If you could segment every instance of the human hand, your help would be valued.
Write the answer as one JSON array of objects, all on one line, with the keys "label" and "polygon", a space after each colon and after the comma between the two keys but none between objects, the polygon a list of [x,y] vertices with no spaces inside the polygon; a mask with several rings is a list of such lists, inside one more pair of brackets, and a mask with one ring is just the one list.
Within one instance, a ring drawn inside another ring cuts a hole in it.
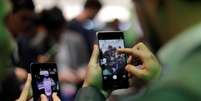
[{"label": "human hand", "polygon": [[[32,79],[31,74],[28,74],[28,76],[25,84],[20,96],[16,101],[26,101],[30,99],[28,97],[30,92]],[[53,93],[52,95],[53,101],[61,101],[57,95],[57,93]],[[41,101],[48,101],[46,96],[43,94],[41,96]]]},{"label": "human hand", "polygon": [[[124,53],[129,54],[128,63],[126,67],[125,68],[128,72],[130,74],[133,76],[137,77],[139,79],[143,80],[148,81],[152,80],[158,76],[159,76],[161,70],[161,66],[156,58],[153,54],[143,43],[140,43],[136,45],[132,48],[126,48],[118,49],[119,54],[120,53]],[[137,56],[138,59],[140,59],[141,64],[136,66],[135,60]]]},{"label": "human hand", "polygon": [[98,61],[99,53],[99,49],[97,45],[94,45],[93,52],[89,63],[88,66],[84,82],[83,87],[88,87],[90,86],[95,87],[100,90],[100,91],[106,98],[109,94],[110,92],[111,94],[111,91],[107,91],[103,90],[102,81],[102,71]]},{"label": "human hand", "polygon": [[[52,96],[53,101],[61,101],[59,97],[58,98],[57,93],[53,93]],[[48,98],[43,94],[40,95],[41,101],[48,101]]]},{"label": "human hand", "polygon": [[32,78],[31,79],[31,74],[28,74],[28,76],[25,84],[21,94],[20,97],[15,101],[27,101],[29,94],[31,86]]},{"label": "human hand", "polygon": [[102,77],[101,68],[98,62],[99,53],[99,49],[97,45],[94,45],[93,52],[89,63],[88,66],[85,79],[84,82],[83,87],[92,86],[97,88],[101,90],[102,90]]}]

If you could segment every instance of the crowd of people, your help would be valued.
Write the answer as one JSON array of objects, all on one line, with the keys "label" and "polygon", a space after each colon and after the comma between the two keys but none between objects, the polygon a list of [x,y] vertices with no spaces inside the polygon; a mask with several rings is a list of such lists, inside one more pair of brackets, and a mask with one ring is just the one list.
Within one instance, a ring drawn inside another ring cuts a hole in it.
[{"label": "crowd of people", "polygon": [[[86,71],[86,67],[89,60],[90,54],[93,48],[91,48],[95,41],[95,29],[90,30],[85,28],[85,24],[89,20],[93,20],[93,19],[101,8],[102,4],[98,1],[94,0],[89,0],[85,2],[83,11],[81,12],[79,16],[72,20],[68,22],[64,17],[63,13],[58,7],[54,7],[50,9],[44,10],[38,13],[35,12],[35,6],[32,0],[1,0],[2,9],[1,13],[2,19],[1,18],[3,32],[2,31],[3,36],[1,38],[1,62],[2,74],[7,75],[2,79],[1,90],[1,99],[5,101],[11,101],[16,99],[19,97],[24,81],[27,77],[27,74],[30,70],[30,64],[34,62],[42,63],[49,62],[56,62],[59,68],[59,77],[61,84],[62,89],[63,99],[68,100],[72,100],[74,97],[78,88],[79,88],[83,81],[84,76]],[[10,86],[9,89],[5,86]],[[5,68],[5,71],[2,70]]]},{"label": "crowd of people", "polygon": [[[201,82],[200,75],[201,70],[200,65],[201,52],[200,48],[201,44],[201,0],[132,0],[134,6],[139,19],[140,24],[144,34],[144,40],[150,48],[143,43],[138,43],[131,48],[125,48],[115,49],[109,45],[108,47],[111,53],[105,51],[104,53],[108,61],[116,54],[113,51],[120,53],[127,54],[128,58],[125,68],[129,75],[130,80],[130,84],[128,89],[121,91],[104,91],[102,84],[102,71],[99,62],[100,49],[95,44],[96,37],[95,36],[96,29],[86,29],[85,26],[89,20],[93,20],[100,10],[102,6],[101,2],[97,0],[86,0],[82,11],[77,17],[70,21],[66,21],[61,10],[57,7],[37,13],[34,11],[35,7],[32,0],[1,0],[0,3],[0,100],[5,101],[27,101],[30,95],[31,81],[31,76],[29,73],[29,67],[32,62],[42,63],[51,62],[56,62],[59,70],[59,80],[61,84],[61,98],[58,97],[56,93],[53,93],[52,97],[54,101],[103,101],[107,100],[116,101],[167,101],[171,100],[180,101],[201,101],[201,91],[200,86]],[[41,101],[47,101],[47,97],[42,94],[41,97]],[[140,65],[135,65],[136,57],[140,60]],[[152,49],[156,55],[151,52]]]}]

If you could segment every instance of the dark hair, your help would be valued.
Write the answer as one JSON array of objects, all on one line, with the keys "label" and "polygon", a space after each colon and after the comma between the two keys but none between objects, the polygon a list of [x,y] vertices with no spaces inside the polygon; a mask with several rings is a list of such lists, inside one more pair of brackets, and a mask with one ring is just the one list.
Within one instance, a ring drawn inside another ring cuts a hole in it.
[{"label": "dark hair", "polygon": [[85,10],[87,8],[91,9],[100,10],[102,6],[101,2],[98,0],[87,0],[84,5]]},{"label": "dark hair", "polygon": [[12,9],[13,13],[14,13],[20,10],[25,9],[29,10],[34,11],[35,7],[33,1],[31,0],[10,0],[12,7]]},{"label": "dark hair", "polygon": [[57,29],[61,28],[66,22],[66,21],[61,10],[59,8],[55,7],[49,10],[45,10],[43,11],[38,15],[40,16],[39,19],[40,24],[44,25],[48,30]]}]

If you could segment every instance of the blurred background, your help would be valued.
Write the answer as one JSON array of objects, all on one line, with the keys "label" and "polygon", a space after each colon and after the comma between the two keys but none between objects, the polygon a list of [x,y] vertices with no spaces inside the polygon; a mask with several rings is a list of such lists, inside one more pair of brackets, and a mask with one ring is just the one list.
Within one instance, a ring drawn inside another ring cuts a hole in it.
[{"label": "blurred background", "polygon": [[[86,67],[88,63],[92,50],[93,44],[96,44],[96,31],[123,31],[125,35],[125,39],[126,47],[131,47],[139,40],[143,39],[142,31],[131,0],[57,0],[3,0],[0,5],[1,9],[1,22],[0,47],[1,51],[0,56],[1,79],[0,96],[3,101],[12,101],[18,98],[24,84],[29,69],[30,63],[36,62],[40,63],[51,62],[56,62],[59,70],[59,78],[61,85],[61,90],[62,100],[69,101],[73,101],[78,89],[82,86],[86,71]],[[10,89],[6,89],[8,85]]]},{"label": "blurred background", "polygon": [[29,71],[29,67],[31,63],[40,63],[53,62],[57,63],[59,78],[61,85],[61,94],[62,100],[69,101],[73,101],[74,98],[78,90],[82,85],[85,75],[88,62],[91,55],[93,46],[96,42],[96,31],[123,31],[124,33],[126,47],[131,47],[136,43],[140,41],[146,41],[154,53],[159,49],[160,43],[154,35],[154,32],[150,34],[143,32],[136,11],[134,3],[130,0],[1,0],[0,5],[0,44],[0,67],[1,71],[0,80],[0,98],[4,101],[12,101],[18,98],[23,86]]},{"label": "blurred background", "polygon": [[[132,46],[133,42],[138,38],[142,36],[142,31],[141,31],[139,23],[137,17],[135,13],[135,7],[133,7],[132,0],[101,0],[101,2],[103,5],[103,6],[93,21],[88,24],[90,25],[86,26],[90,29],[105,30],[103,31],[108,30],[109,32],[112,28],[109,27],[114,27],[116,26],[118,30],[124,31],[125,32],[129,34],[125,34],[127,39],[127,45]],[[40,12],[45,9],[50,9],[56,6],[60,8],[62,11],[66,20],[71,20],[77,16],[81,13],[83,9],[83,5],[85,1],[85,0],[42,0],[44,1],[38,0],[33,0],[35,5],[35,10],[36,12]]]},{"label": "blurred background", "polygon": [[[151,51],[157,55],[164,68],[162,72],[170,74],[164,76],[169,76],[167,80],[173,79],[173,81],[166,84],[168,86],[177,84],[190,86],[183,88],[190,88],[186,91],[191,91],[192,95],[196,94],[195,91],[199,90],[199,95],[201,90],[199,86],[201,81],[199,83],[200,73],[200,52],[201,36],[200,32],[201,11],[200,0],[0,0],[0,101],[13,101],[18,98],[24,85],[29,69],[30,63],[40,63],[53,62],[57,63],[58,69],[59,79],[61,86],[61,99],[65,101],[73,101],[74,98],[78,90],[82,85],[85,77],[87,65],[92,52],[93,46],[96,42],[96,31],[124,31],[126,47],[131,47],[140,41],[144,41]],[[125,93],[123,90],[117,93]],[[114,95],[112,99],[118,99]],[[171,69],[168,67],[179,67]],[[193,80],[190,82],[187,80]]]}]

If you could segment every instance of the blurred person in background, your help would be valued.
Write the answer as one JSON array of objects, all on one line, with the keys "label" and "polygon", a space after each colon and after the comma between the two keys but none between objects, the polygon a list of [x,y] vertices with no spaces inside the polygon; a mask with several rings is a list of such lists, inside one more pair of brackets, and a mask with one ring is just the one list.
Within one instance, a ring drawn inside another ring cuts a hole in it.
[{"label": "blurred person in background", "polygon": [[12,36],[8,37],[9,42],[10,40],[10,45],[12,48],[12,53],[13,54],[9,55],[10,59],[9,60],[5,59],[5,61],[11,61],[12,57],[12,63],[10,63],[11,67],[15,67],[13,68],[7,72],[6,71],[7,74],[2,81],[1,92],[1,99],[7,101],[12,101],[16,99],[20,92],[25,80],[27,76],[27,71],[29,71],[29,66],[31,62],[35,61],[35,58],[39,53],[35,46],[32,44],[34,40],[33,40],[36,34],[36,19],[37,19],[36,15],[34,11],[34,5],[32,1],[33,0],[10,0],[10,3],[12,7],[12,9],[5,17],[4,21],[8,31],[9,31]]},{"label": "blurred person in background", "polygon": [[12,101],[19,97],[20,93],[20,85],[21,85],[20,81],[23,81],[24,78],[26,78],[26,71],[20,68],[11,68],[14,67],[11,60],[11,56],[13,52],[14,52],[16,48],[16,44],[12,37],[9,33],[6,26],[7,22],[5,20],[6,15],[11,11],[11,6],[10,6],[8,1],[6,0],[1,0],[0,3],[0,34],[1,32],[0,37],[0,67],[1,71],[0,76],[0,100],[5,101]]},{"label": "blurred person in background", "polygon": [[[6,19],[7,25],[9,29],[8,29],[9,31],[13,36],[15,38],[21,34],[23,34],[22,32],[26,29],[22,27],[25,27],[25,24],[20,25],[22,24],[20,23],[24,23],[23,21],[25,20],[26,16],[34,15],[33,14],[34,8],[35,8],[33,3],[32,0],[9,0],[7,1],[11,1],[10,2],[12,9],[7,15]],[[33,12],[30,12],[31,11]]]},{"label": "blurred person in background", "polygon": [[59,68],[59,75],[61,82],[63,82],[62,88],[64,93],[65,101],[72,101],[77,91],[77,89],[79,89],[83,82],[85,75],[88,59],[88,53],[87,49],[88,49],[85,44],[85,42],[82,36],[81,35],[73,31],[71,31],[67,29],[65,33],[62,36],[59,44],[58,51],[56,57],[56,61]]},{"label": "blurred person in background", "polygon": [[71,21],[69,21],[68,26],[70,30],[80,33],[84,39],[87,47],[88,47],[88,49],[89,55],[92,51],[92,47],[96,39],[96,34],[95,29],[92,28],[92,29],[86,27],[89,25],[90,21],[94,19],[102,7],[102,5],[100,1],[98,0],[86,0],[85,4],[84,5],[83,11],[78,15],[80,16],[78,16]]},{"label": "blurred person in background", "polygon": [[116,18],[117,19],[113,19],[112,21],[107,22],[105,27],[104,30],[107,31],[120,31],[120,27],[121,21],[120,20]]},{"label": "blurred person in background", "polygon": [[17,46],[16,50],[13,55],[13,62],[16,66],[21,67],[26,70],[28,71],[29,69],[29,64],[35,59],[33,59],[37,54],[37,53],[32,44],[32,40],[34,36],[35,38],[36,32],[36,19],[37,19],[36,15],[34,11],[34,5],[32,1],[33,0],[11,0],[12,7],[12,11],[8,14],[6,19],[8,30],[13,36],[14,40],[17,42]]},{"label": "blurred person in background", "polygon": [[[39,14],[40,18],[39,31],[39,36],[43,35],[44,36],[42,40],[41,39],[41,37],[35,39],[41,44],[37,46],[43,47],[43,49],[47,51],[38,58],[43,57],[47,57],[47,60],[41,59],[44,62],[50,61],[55,62],[58,64],[59,74],[59,78],[61,82],[62,100],[68,101],[72,101],[76,93],[77,89],[82,84],[85,74],[85,68],[88,61],[88,55],[87,48],[84,43],[85,42],[82,36],[79,34],[70,30],[65,28],[66,21],[61,10],[57,7],[53,7],[52,9],[43,11]],[[40,39],[41,41],[40,43],[39,41]]]},{"label": "blurred person in background", "polygon": [[[117,98],[121,101],[168,101],[172,100],[177,101],[201,101],[201,91],[200,86],[201,82],[200,75],[201,67],[200,69],[201,49],[201,11],[201,1],[199,0],[138,0],[133,0],[141,23],[142,28],[144,33],[152,35],[154,31],[154,33],[159,39],[160,44],[163,45],[158,52],[158,56],[160,60],[164,67],[163,74],[159,80],[153,80],[152,76],[153,78],[158,73],[160,73],[159,68],[160,66],[157,61],[147,47],[141,43],[136,45],[132,48],[119,49],[119,52],[128,53],[131,57],[138,56],[142,61],[142,69],[138,68],[132,64],[132,58],[128,59],[129,64],[125,68],[132,76],[140,79],[146,81],[148,89],[144,89],[144,93],[142,88],[136,94],[135,93]],[[89,101],[93,100],[100,101],[104,101],[108,93],[104,96],[101,92],[102,88],[101,70],[97,62],[99,50],[96,45],[93,54],[90,61],[87,75],[83,87],[79,92],[76,98],[76,101]]]},{"label": "blurred person in background", "polygon": [[66,21],[63,16],[62,12],[56,7],[55,7],[48,10],[43,10],[40,14],[39,12],[39,17],[37,31],[38,29],[37,37],[35,37],[35,42],[36,40],[35,46],[38,46],[39,50],[44,51],[42,52],[43,54],[41,55],[47,56],[48,60],[53,62],[55,61],[55,57],[57,52],[58,45],[60,41],[60,39],[62,35],[65,30],[64,23],[65,25]]}]

